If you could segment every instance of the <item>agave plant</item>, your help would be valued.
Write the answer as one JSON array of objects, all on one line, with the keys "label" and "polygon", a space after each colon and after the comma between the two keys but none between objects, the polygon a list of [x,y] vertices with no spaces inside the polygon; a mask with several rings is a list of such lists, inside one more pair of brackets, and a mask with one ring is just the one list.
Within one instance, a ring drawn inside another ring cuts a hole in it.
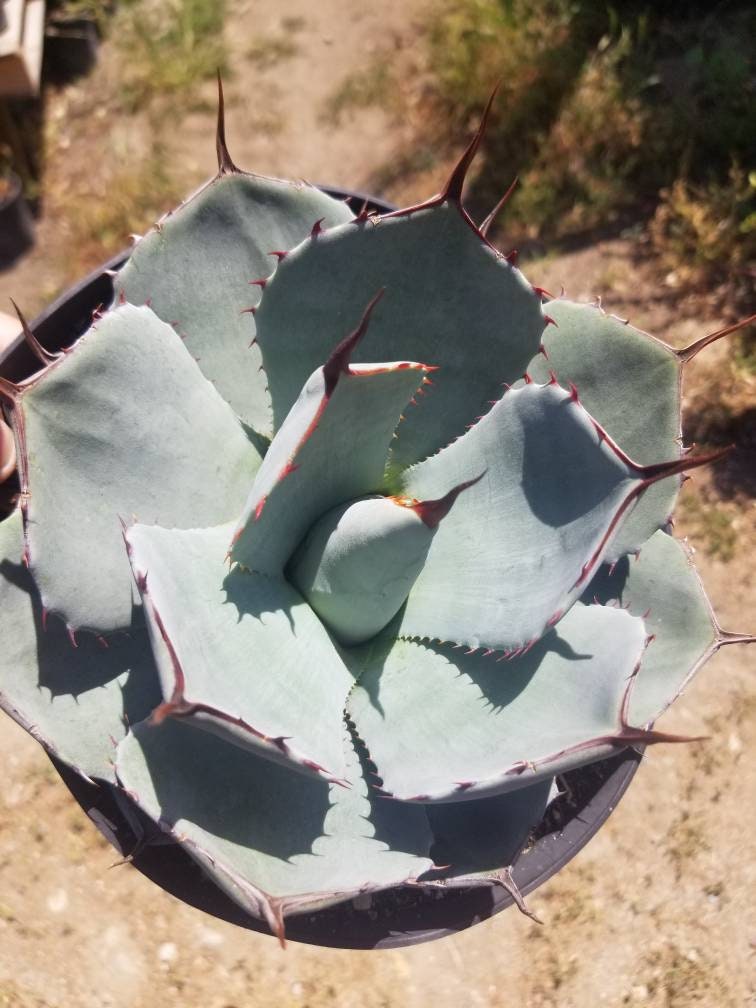
[{"label": "agave plant", "polygon": [[0,378],[0,395],[14,433],[20,488],[17,508],[0,525],[1,705],[53,755],[148,817],[246,911],[283,939],[287,917],[400,887],[513,887],[509,868],[545,811],[555,776],[628,747],[679,739],[651,727],[700,666],[723,644],[748,638],[719,629],[683,545],[670,535],[670,516],[684,471],[720,455],[689,456],[681,446],[681,370],[721,330],[678,352],[590,304],[575,303],[531,285],[465,210],[461,190],[484,127],[475,136],[439,196],[385,216],[358,212],[310,187],[238,171],[226,149],[220,96],[217,176],[140,240],[115,280],[115,301],[65,352],[51,353],[23,326],[42,369],[19,384]]}]

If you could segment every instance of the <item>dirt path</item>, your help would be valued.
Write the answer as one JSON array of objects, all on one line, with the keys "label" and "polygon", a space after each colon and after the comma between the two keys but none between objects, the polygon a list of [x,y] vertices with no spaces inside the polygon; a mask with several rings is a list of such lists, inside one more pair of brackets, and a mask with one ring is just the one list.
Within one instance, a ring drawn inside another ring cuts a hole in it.
[{"label": "dirt path", "polygon": [[[412,36],[404,2],[387,0],[375,8],[336,0],[286,0],[275,5],[256,0],[236,0],[227,21],[228,70],[225,81],[229,147],[238,166],[267,175],[305,178],[315,183],[361,191],[369,185],[373,166],[387,161],[400,138],[382,108],[364,109],[356,119],[338,125],[326,109],[327,98],[348,74],[360,68],[390,23]],[[92,248],[71,248],[76,231],[71,217],[92,201],[118,207],[119,189],[140,185],[145,191],[145,208],[149,208],[149,192],[165,170],[173,182],[143,223],[146,227],[215,172],[214,114],[216,85],[208,81],[191,103],[198,111],[184,111],[161,125],[166,149],[159,164],[145,159],[149,127],[143,117],[113,117],[107,103],[99,98],[113,90],[113,75],[106,43],[93,75],[49,97],[46,106],[48,157],[45,179],[45,213],[39,223],[37,247],[12,271],[0,275],[0,310],[9,310],[9,297],[13,297],[31,318],[59,292],[103,261],[103,241],[113,253],[128,246],[128,235],[140,225],[131,220],[111,234],[113,213],[92,223],[105,237]],[[96,153],[105,144],[110,149],[99,160]]]},{"label": "dirt path", "polygon": [[[235,1008],[304,1006],[442,1008],[463,1005],[572,1008],[648,1005],[654,1008],[736,1008],[754,997],[756,834],[752,797],[755,792],[754,747],[754,652],[732,646],[716,657],[662,723],[667,730],[712,735],[708,744],[651,749],[630,791],[599,836],[562,873],[531,897],[532,907],[547,924],[539,928],[512,910],[457,937],[399,952],[351,953],[292,946],[283,953],[272,939],[240,931],[180,905],[128,868],[109,869],[113,856],[68,797],[36,745],[6,718],[0,719],[0,752],[6,776],[0,794],[0,1008],[146,1008],[151,1005]],[[229,132],[233,155],[244,166],[357,188],[366,185],[376,161],[390,158],[395,135],[382,111],[373,109],[336,127],[317,121],[324,99],[347,72],[360,66],[366,49],[390,27],[410,46],[413,40],[405,5],[391,0],[377,9],[332,1],[283,0],[274,8],[256,0],[238,5],[230,37],[234,75],[229,85]],[[703,332],[691,317],[675,317],[652,277],[634,267],[630,242],[617,242],[530,268],[533,281],[581,298],[611,287],[608,308],[681,344]],[[756,588],[750,557],[756,512],[750,499],[738,511],[735,557],[728,564],[699,554],[700,570],[725,628],[753,629]],[[19,296],[32,312],[66,272],[50,251],[60,220],[42,222],[40,248],[14,271],[0,276],[0,297]],[[193,113],[176,132],[187,190],[213,168],[210,113]],[[247,56],[254,39],[279,37],[287,18],[295,49],[268,69]],[[689,377],[697,389],[727,349],[718,345]],[[265,132],[271,117],[282,124],[273,136]],[[703,329],[715,328],[718,318],[706,318]]]}]

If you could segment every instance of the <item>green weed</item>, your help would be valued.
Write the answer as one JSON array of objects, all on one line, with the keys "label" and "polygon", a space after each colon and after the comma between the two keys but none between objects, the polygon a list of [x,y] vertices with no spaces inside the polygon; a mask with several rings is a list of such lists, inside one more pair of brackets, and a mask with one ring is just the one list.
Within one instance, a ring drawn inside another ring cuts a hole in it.
[{"label": "green weed", "polygon": [[[647,219],[660,207],[654,230],[666,255],[704,270],[705,280],[743,268],[752,255],[756,221],[749,176],[731,173],[735,163],[751,168],[756,162],[751,112],[756,10],[742,0],[714,7],[676,2],[662,5],[636,0],[619,5],[600,0],[434,0],[414,35],[414,70],[395,81],[391,49],[378,50],[362,72],[345,80],[325,110],[337,120],[346,110],[405,99],[400,115],[414,114],[426,144],[447,158],[450,137],[459,138],[478,118],[495,81],[501,82],[477,176],[471,180],[469,202],[475,214],[486,214],[516,173],[521,183],[506,211],[507,236],[517,244],[524,238],[574,243],[604,233],[620,233],[630,220]],[[412,175],[411,163],[394,165]]]},{"label": "green weed", "polygon": [[717,964],[705,957],[694,948],[684,952],[677,946],[669,944],[645,957],[648,976],[646,983],[653,1005],[662,1008],[690,1008],[712,1006],[719,1008],[733,1008],[736,1001]]},{"label": "green weed", "polygon": [[690,818],[688,812],[683,812],[675,821],[670,828],[667,837],[666,854],[672,862],[676,879],[679,880],[685,872],[690,861],[696,858],[699,853],[709,849],[704,837],[701,826]]},{"label": "green weed", "polygon": [[384,105],[394,91],[394,80],[390,63],[387,57],[383,54],[376,56],[362,71],[347,76],[325,103],[320,120],[337,124],[342,121],[343,117],[350,112],[379,104]]},{"label": "green weed", "polygon": [[71,232],[68,239],[80,258],[89,259],[96,255],[101,259],[118,251],[124,246],[128,235],[136,229],[138,233],[151,227],[158,218],[174,205],[179,194],[178,189],[181,184],[166,167],[167,160],[161,147],[154,147],[143,161],[122,167],[111,166],[108,181],[108,199],[83,201],[76,194],[72,194],[70,211],[66,217]]},{"label": "green weed", "polygon": [[119,92],[120,105],[125,111],[134,112],[159,98],[171,103],[177,93],[191,94],[200,82],[214,75],[217,69],[224,70],[226,59],[223,32],[226,5],[224,0],[129,0],[121,5],[113,20],[110,31],[121,57]]},{"label": "green weed", "polygon": [[[649,228],[652,243],[665,265],[677,274],[679,283],[692,287],[725,281],[738,282],[744,293],[752,287],[752,265],[756,257],[756,171],[747,172],[733,164],[725,181],[715,181],[699,187],[683,179],[676,180],[671,187],[662,190],[660,203]],[[756,369],[756,353],[741,339],[739,344],[744,367]]]},{"label": "green weed", "polygon": [[732,514],[726,508],[710,502],[704,503],[697,494],[690,492],[683,492],[680,499],[680,509],[681,517],[694,542],[701,546],[707,555],[726,563],[734,558],[738,542],[738,537]]},{"label": "green weed", "polygon": [[51,12],[52,20],[82,18],[90,18],[97,24],[99,29],[103,30],[106,26],[113,7],[112,0],[66,0],[56,5]]}]

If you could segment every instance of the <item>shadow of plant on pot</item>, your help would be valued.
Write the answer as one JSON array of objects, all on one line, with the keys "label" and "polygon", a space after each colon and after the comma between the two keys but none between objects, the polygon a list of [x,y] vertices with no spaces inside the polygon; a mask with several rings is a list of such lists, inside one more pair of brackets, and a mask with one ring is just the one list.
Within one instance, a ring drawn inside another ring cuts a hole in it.
[{"label": "shadow of plant on pot", "polygon": [[[91,816],[140,868],[195,905],[279,938],[353,948],[390,947],[428,940],[467,927],[512,903],[530,915],[522,896],[564,864],[607,817],[637,763],[636,746],[694,741],[656,729],[654,723],[711,655],[724,645],[754,639],[720,629],[683,545],[668,533],[683,471],[718,460],[723,452],[691,456],[680,446],[681,380],[686,363],[724,330],[678,352],[591,305],[553,297],[522,277],[513,254],[496,250],[464,209],[463,188],[486,118],[438,195],[403,210],[348,206],[314,187],[242,173],[228,155],[220,88],[216,177],[145,236],[113,278],[114,299],[82,336],[63,335],[64,353],[20,320],[38,370],[11,378],[12,354],[1,368],[0,399],[15,436],[19,485],[17,507],[0,525],[0,604],[10,650],[0,658],[0,705],[44,745]],[[55,663],[56,705],[40,686],[51,679],[39,656]],[[82,692],[99,660],[98,688]],[[40,634],[56,635],[49,649],[39,649]],[[81,289],[69,301],[82,310]]]}]

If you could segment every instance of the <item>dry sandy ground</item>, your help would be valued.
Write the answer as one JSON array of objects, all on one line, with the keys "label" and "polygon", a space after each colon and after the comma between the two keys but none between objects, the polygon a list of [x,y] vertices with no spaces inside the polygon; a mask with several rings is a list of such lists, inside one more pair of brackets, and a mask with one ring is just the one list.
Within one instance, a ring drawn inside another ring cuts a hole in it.
[{"label": "dry sandy ground", "polygon": [[[730,1008],[754,1003],[756,924],[753,899],[756,870],[753,649],[730,647],[718,655],[661,724],[668,730],[711,735],[710,742],[686,747],[652,748],[630,790],[599,836],[561,874],[529,898],[543,928],[512,911],[453,938],[403,951],[357,953],[293,946],[282,952],[275,941],[215,921],[174,901],[126,866],[110,870],[113,854],[70,800],[36,745],[7,719],[0,720],[0,759],[5,773],[0,795],[0,1006],[18,1008],[146,1008],[150,1005],[232,1008],[307,1006],[496,1006]],[[376,9],[343,3],[282,0],[276,7],[257,1],[238,4],[230,42],[237,50],[256,34],[277,31],[284,16],[302,18],[304,45],[286,63],[285,78],[274,70],[239,70],[230,90],[232,153],[243,166],[359,188],[367,183],[374,162],[391,154],[389,123],[378,109],[333,128],[316,120],[321,102],[390,22],[409,45],[413,34],[404,5],[391,1]],[[618,242],[532,267],[531,280],[579,298],[612,287],[608,308],[681,344],[718,325],[716,316],[698,323],[657,298],[658,285],[633,263],[633,244]],[[750,555],[755,540],[754,500],[744,499],[738,508],[736,557],[728,564],[699,555],[699,565],[724,628],[754,630],[756,589]],[[46,221],[42,246],[17,269],[0,277],[0,294],[26,298],[30,313],[38,307],[40,270],[52,287],[59,269],[47,255],[57,222]],[[207,115],[198,114],[182,125],[180,149],[197,180],[212,167]],[[262,100],[279,115],[284,126],[274,137],[243,124],[259,115]],[[700,389],[727,348],[717,346],[688,379]]]}]

